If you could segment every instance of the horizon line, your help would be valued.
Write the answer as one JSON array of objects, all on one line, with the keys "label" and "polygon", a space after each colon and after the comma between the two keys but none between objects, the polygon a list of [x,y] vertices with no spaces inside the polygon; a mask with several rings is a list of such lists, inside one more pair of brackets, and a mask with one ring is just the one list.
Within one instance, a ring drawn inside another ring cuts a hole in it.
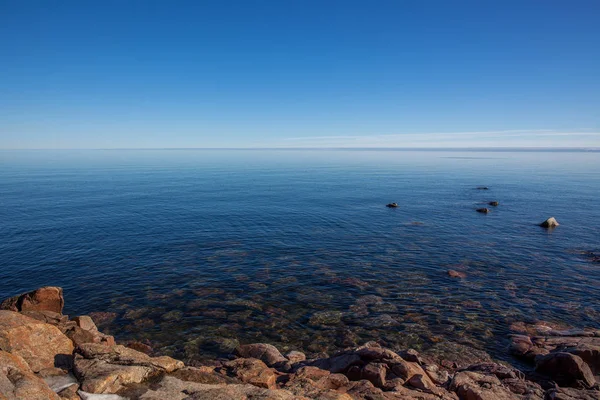
[{"label": "horizon line", "polygon": [[163,150],[174,151],[197,150],[326,150],[382,151],[551,151],[600,152],[600,147],[589,146],[567,147],[557,147],[547,146],[539,147],[529,146],[513,147],[509,146],[503,147],[491,147],[487,146],[475,147],[367,147],[352,147],[337,146],[333,147],[130,147],[108,148],[0,148],[0,151],[144,151]]}]

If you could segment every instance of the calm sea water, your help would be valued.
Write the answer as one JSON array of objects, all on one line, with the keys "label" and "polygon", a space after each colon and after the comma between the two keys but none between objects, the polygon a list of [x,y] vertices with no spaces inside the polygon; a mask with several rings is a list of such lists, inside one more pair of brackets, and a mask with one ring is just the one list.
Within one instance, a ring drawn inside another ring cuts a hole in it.
[{"label": "calm sea water", "polygon": [[[544,320],[579,327],[600,327],[600,265],[586,252],[600,253],[600,153],[395,151],[198,151],[0,151],[0,297],[5,297],[46,285],[62,286],[65,290],[66,312],[73,315],[101,311],[115,313],[102,327],[122,340],[148,340],[159,353],[190,359],[226,354],[238,343],[265,341],[284,349],[327,352],[376,338],[389,347],[425,349],[438,342],[451,341],[477,346],[503,358],[511,322]],[[550,232],[535,225],[553,215],[562,225]],[[492,199],[501,203],[486,216],[474,211]],[[448,268],[465,272],[464,280],[448,277]],[[398,209],[385,208],[386,202],[399,202]]]}]

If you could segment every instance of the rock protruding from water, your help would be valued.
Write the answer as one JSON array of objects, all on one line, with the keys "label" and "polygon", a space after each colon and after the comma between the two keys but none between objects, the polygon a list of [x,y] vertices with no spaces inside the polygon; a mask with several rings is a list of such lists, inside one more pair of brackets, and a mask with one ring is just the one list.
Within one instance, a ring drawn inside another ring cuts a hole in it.
[{"label": "rock protruding from water", "polygon": [[553,217],[550,217],[540,224],[541,227],[548,228],[553,228],[559,226],[559,224],[557,220]]},{"label": "rock protruding from water", "polygon": [[394,202],[392,203],[390,203],[386,204],[386,207],[391,208],[397,208],[398,206],[398,204]]},{"label": "rock protruding from water", "polygon": [[61,315],[64,305],[63,293],[62,288],[56,287],[43,287],[33,291],[8,298],[0,303],[0,309],[18,312],[31,311],[50,311]]},{"label": "rock protruding from water", "polygon": [[487,203],[489,204],[488,205],[495,207],[499,206],[499,202],[497,201],[491,201]]},{"label": "rock protruding from water", "polygon": [[487,208],[479,208],[475,210],[477,211],[477,212],[485,214],[489,213],[491,211]]}]

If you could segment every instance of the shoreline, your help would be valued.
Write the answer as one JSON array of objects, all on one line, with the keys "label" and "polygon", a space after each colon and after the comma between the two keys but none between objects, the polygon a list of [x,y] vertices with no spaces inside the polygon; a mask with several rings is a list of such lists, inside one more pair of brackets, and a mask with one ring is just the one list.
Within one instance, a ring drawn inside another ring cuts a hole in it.
[{"label": "shoreline", "polygon": [[[514,364],[496,360],[483,351],[452,342],[442,342],[434,352],[428,350],[420,354],[411,348],[395,352],[373,341],[332,354],[321,354],[309,360],[303,352],[293,351],[283,354],[275,347],[266,343],[242,344],[237,346],[229,358],[187,364],[167,356],[152,357],[152,349],[147,343],[131,341],[124,345],[116,343],[114,337],[100,332],[91,316],[68,317],[62,314],[64,303],[62,288],[44,287],[39,289],[3,300],[0,306],[0,399],[85,399],[211,399],[384,399],[466,399],[470,400],[521,399],[591,400],[600,398],[600,330],[586,329],[559,330],[547,325],[518,323],[510,329],[519,333],[510,336],[511,345],[507,351],[515,360]],[[521,372],[513,364],[526,365]]]}]

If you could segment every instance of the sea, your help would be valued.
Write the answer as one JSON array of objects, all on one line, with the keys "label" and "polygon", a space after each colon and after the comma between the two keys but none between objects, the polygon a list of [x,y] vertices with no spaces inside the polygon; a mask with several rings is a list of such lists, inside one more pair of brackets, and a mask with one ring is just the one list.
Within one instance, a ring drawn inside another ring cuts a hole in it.
[{"label": "sea", "polygon": [[[121,342],[138,341],[151,345],[155,352],[193,361],[228,356],[239,343],[270,342],[282,351],[300,350],[312,355],[328,354],[373,340],[393,349],[413,348],[421,352],[444,343],[456,343],[488,351],[495,358],[506,359],[511,328],[521,323],[576,328],[600,328],[600,151],[371,150],[365,149],[297,150],[74,150],[0,151],[0,299],[47,285],[64,288],[65,315],[95,315],[100,328]],[[538,224],[553,216],[561,225],[548,231]],[[475,210],[486,206],[491,211],[485,215]],[[450,277],[448,270],[457,271],[462,277]],[[395,201],[398,208],[385,207]]]}]

